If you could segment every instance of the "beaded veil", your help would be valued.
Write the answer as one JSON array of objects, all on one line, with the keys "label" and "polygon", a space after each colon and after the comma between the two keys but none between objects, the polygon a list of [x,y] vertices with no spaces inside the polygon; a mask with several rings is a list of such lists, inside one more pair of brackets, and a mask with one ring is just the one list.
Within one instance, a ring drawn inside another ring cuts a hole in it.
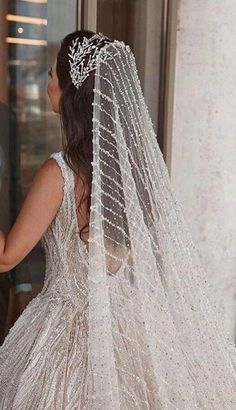
[{"label": "beaded veil", "polygon": [[236,366],[235,345],[223,331],[218,307],[214,300],[197,252],[192,240],[180,206],[171,187],[168,173],[143,96],[133,53],[129,46],[120,41],[114,40],[101,48],[96,61],[93,112],[93,167],[89,238],[88,289],[89,301],[88,372],[88,387],[89,409],[117,410],[146,409],[207,409],[236,409]]}]

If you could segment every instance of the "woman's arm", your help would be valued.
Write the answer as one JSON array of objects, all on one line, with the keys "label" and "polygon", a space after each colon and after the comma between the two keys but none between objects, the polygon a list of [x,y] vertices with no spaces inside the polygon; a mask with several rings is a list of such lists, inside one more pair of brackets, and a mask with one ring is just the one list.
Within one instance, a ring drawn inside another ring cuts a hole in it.
[{"label": "woman's arm", "polygon": [[5,242],[5,237],[4,233],[0,230],[0,255],[4,252]]},{"label": "woman's arm", "polygon": [[8,235],[4,238],[4,234],[0,231],[0,273],[9,271],[21,262],[37,243],[41,238],[56,215],[63,198],[63,179],[59,167],[53,158],[49,158],[44,162],[36,173],[22,205],[21,209]]}]

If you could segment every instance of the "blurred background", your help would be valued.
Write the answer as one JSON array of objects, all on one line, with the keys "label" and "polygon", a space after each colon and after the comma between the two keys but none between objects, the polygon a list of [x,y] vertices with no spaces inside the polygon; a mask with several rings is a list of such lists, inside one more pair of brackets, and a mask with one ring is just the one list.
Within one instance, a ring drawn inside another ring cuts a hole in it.
[{"label": "blurred background", "polygon": [[[46,92],[48,77],[47,71],[55,59],[62,38],[68,33],[78,29],[88,29],[105,34],[129,44],[135,56],[143,92],[164,158],[171,178],[171,182],[184,209],[187,221],[207,274],[219,302],[224,326],[236,339],[236,180],[236,116],[234,111],[236,103],[236,56],[234,52],[236,35],[236,2],[232,0],[120,0],[0,0],[0,228],[7,234],[14,222],[34,174],[44,160],[53,152],[61,150],[62,143],[59,119],[51,110]],[[17,267],[6,273],[0,275],[0,344],[31,299],[36,296],[43,286],[45,261],[43,251],[39,242],[30,253]]]}]

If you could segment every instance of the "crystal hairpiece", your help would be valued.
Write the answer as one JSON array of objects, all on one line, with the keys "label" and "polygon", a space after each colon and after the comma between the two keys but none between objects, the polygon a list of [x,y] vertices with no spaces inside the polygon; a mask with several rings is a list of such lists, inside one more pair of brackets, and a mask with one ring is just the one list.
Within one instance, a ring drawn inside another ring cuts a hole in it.
[{"label": "crystal hairpiece", "polygon": [[[96,68],[97,57],[101,48],[97,46],[103,41],[108,42],[105,40],[111,40],[100,32],[95,34],[91,38],[83,37],[83,41],[79,43],[79,37],[72,41],[72,46],[69,47],[71,53],[68,53],[70,66],[70,75],[73,83],[77,89],[79,88],[82,83],[88,76],[90,72]],[[88,62],[84,65],[85,61],[84,59],[89,54]],[[96,40],[96,42],[93,41]]]}]

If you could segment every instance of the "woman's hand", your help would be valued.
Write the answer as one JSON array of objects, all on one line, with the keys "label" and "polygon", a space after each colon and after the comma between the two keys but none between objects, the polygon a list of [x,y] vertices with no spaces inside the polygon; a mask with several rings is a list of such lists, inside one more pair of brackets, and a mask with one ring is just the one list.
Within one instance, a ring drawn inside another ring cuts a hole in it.
[{"label": "woman's hand", "polygon": [[2,231],[0,231],[0,273],[9,271],[21,262],[38,242],[41,238],[56,215],[60,207],[63,197],[63,187],[64,183],[61,171],[55,159],[49,158],[44,162],[36,173],[34,177],[29,190],[25,198],[18,216],[8,235],[5,237]]}]

